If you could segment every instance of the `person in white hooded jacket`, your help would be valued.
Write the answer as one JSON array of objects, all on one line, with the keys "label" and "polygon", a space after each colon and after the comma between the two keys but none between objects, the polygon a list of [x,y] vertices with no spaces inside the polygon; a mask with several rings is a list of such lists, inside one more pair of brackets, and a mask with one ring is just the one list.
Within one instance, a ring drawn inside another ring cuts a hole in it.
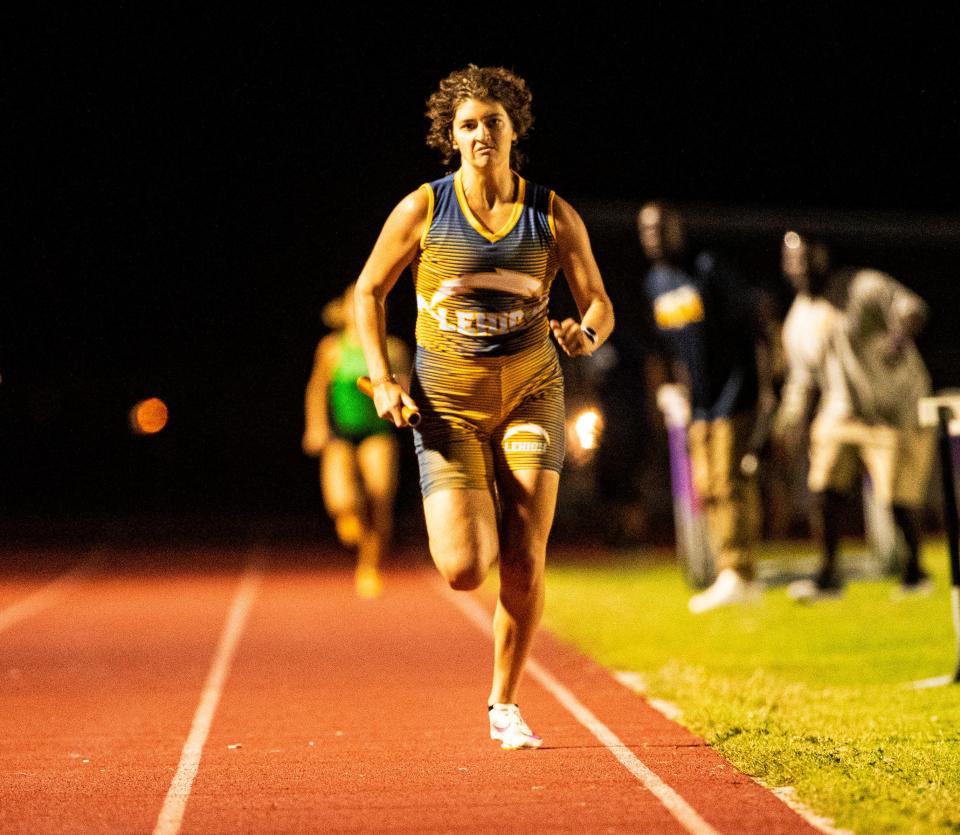
[{"label": "person in white hooded jacket", "polygon": [[842,593],[843,579],[838,570],[839,514],[843,498],[853,487],[863,466],[869,475],[876,500],[889,508],[908,549],[901,580],[903,592],[927,591],[931,584],[919,561],[920,535],[919,511],[924,502],[936,443],[931,432],[918,426],[917,401],[930,392],[930,377],[914,341],[928,315],[923,299],[880,270],[860,268],[838,271],[827,278],[826,250],[792,232],[784,237],[784,272],[799,292],[784,324],[784,347],[789,369],[775,426],[780,437],[796,437],[816,393],[820,396],[810,431],[809,488],[814,497],[814,526],[822,547],[821,565],[814,578],[791,585],[790,595],[805,602]]}]

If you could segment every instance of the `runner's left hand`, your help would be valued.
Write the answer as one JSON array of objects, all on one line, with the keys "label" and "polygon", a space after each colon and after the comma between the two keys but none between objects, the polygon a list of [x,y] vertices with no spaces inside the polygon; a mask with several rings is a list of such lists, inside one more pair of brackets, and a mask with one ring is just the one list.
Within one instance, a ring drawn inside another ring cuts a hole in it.
[{"label": "runner's left hand", "polygon": [[561,322],[551,319],[549,323],[554,336],[561,347],[568,356],[588,356],[593,353],[596,347],[581,330],[579,321],[568,317]]}]

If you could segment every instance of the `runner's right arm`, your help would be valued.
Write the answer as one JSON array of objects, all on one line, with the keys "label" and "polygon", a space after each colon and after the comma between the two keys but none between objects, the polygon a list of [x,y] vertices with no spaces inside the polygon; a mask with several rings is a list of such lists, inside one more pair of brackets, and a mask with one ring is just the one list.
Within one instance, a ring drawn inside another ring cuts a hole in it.
[{"label": "runner's right arm", "polygon": [[329,439],[329,430],[327,410],[327,391],[330,381],[331,353],[335,348],[335,337],[328,335],[322,339],[317,347],[312,372],[305,391],[305,429],[302,441],[302,448],[307,455],[316,456],[321,454]]},{"label": "runner's right arm", "polygon": [[370,378],[374,383],[374,400],[379,416],[392,421],[397,427],[406,425],[401,414],[402,405],[417,410],[417,405],[396,381],[392,379],[387,346],[385,300],[403,271],[417,255],[428,209],[428,198],[424,189],[418,189],[399,203],[388,218],[358,279],[355,290],[356,326],[366,360]]}]

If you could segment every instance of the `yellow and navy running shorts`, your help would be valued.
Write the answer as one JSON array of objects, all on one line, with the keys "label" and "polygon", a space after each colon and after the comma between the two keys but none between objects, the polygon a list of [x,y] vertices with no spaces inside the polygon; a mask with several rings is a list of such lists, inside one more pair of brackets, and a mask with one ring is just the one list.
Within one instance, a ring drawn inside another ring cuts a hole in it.
[{"label": "yellow and navy running shorts", "polygon": [[491,489],[499,474],[526,469],[548,469],[561,472],[565,451],[563,378],[556,351],[549,340],[512,355],[491,357],[453,355],[417,348],[410,392],[421,410],[421,421],[414,433],[422,493],[425,497],[437,489]]}]

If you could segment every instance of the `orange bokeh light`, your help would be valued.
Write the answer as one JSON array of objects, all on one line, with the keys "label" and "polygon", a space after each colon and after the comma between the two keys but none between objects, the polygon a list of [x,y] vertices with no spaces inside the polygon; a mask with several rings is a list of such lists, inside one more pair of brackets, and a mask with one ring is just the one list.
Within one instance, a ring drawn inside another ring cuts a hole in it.
[{"label": "orange bokeh light", "polygon": [[152,397],[139,402],[133,406],[130,412],[130,426],[136,434],[155,434],[159,432],[167,425],[169,414],[166,404],[160,398]]}]

